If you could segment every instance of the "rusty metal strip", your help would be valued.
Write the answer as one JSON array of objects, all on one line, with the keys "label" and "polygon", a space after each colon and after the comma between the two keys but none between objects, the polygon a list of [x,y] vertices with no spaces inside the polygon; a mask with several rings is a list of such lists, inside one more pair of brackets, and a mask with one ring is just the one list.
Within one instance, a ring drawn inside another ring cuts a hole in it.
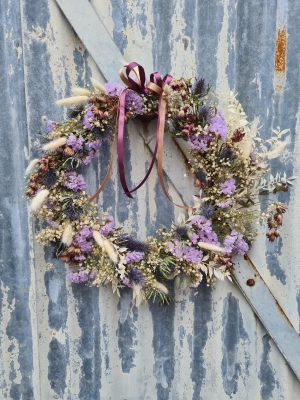
[{"label": "rusty metal strip", "polygon": [[297,332],[268,287],[249,257],[245,257],[247,262],[240,261],[235,264],[235,271],[233,277],[236,283],[249,303],[255,313],[259,318],[286,360],[298,378],[300,380],[300,338]]}]

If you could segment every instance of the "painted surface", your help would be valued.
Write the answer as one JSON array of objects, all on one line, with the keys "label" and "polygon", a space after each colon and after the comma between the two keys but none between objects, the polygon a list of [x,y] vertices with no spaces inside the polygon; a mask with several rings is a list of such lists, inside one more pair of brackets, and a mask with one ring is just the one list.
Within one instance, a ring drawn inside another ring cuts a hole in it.
[{"label": "painted surface", "polygon": [[[29,159],[37,156],[38,131],[45,130],[44,116],[54,120],[63,118],[65,111],[53,104],[55,100],[71,93],[71,87],[88,83],[90,75],[103,82],[103,76],[53,0],[12,0],[0,2],[0,68],[1,96],[0,129],[1,133],[0,164],[1,199],[0,208],[1,240],[0,247],[0,399],[154,400],[275,399],[299,399],[300,383],[285,362],[281,354],[255,316],[239,289],[228,282],[214,287],[202,286],[197,297],[176,290],[177,303],[166,309],[153,304],[132,307],[130,293],[124,291],[120,299],[111,293],[110,288],[90,288],[70,284],[66,278],[64,265],[53,260],[49,251],[33,241],[34,231],[38,228],[28,217],[26,200],[22,198],[23,175]],[[299,48],[298,32],[300,5],[298,0],[263,1],[225,0],[198,1],[194,0],[143,0],[136,2],[125,0],[93,0],[92,5],[127,61],[134,60],[144,65],[148,73],[157,70],[177,76],[202,76],[214,84],[215,92],[236,91],[250,119],[256,118],[265,138],[277,125],[291,130],[292,144],[280,162],[274,159],[272,166],[273,171],[284,169],[289,174],[297,175],[299,167]],[[300,330],[299,249],[299,182],[288,195],[289,211],[285,214],[282,238],[275,246],[267,244],[262,234],[260,242],[253,246],[251,258],[295,328]],[[140,237],[152,234],[160,224],[169,225],[179,212],[163,197],[155,172],[132,201],[123,196],[116,169],[99,202],[99,206],[113,214],[118,222]],[[151,159],[151,151],[145,143],[153,133],[153,126],[132,126],[127,129],[126,167],[131,186],[140,181]],[[185,166],[170,140],[166,145],[166,171],[169,177],[169,190],[175,201],[188,200],[193,191],[191,182],[184,180]],[[95,160],[86,174],[91,194],[105,176],[106,168]],[[108,158],[111,149],[104,144],[100,158]]]}]

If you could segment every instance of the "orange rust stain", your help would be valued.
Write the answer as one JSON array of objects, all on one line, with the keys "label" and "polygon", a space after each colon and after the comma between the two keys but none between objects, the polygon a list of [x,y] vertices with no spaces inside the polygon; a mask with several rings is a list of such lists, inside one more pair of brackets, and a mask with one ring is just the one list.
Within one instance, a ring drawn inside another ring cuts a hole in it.
[{"label": "orange rust stain", "polygon": [[287,43],[286,27],[282,28],[284,29],[278,29],[277,34],[275,52],[275,71],[278,72],[285,72],[286,64],[286,41]]}]

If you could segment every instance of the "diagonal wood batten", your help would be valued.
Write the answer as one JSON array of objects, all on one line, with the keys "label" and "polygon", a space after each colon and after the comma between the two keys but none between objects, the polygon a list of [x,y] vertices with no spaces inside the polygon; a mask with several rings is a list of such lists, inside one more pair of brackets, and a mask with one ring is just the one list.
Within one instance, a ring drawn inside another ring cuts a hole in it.
[{"label": "diagonal wood batten", "polygon": [[[299,206],[300,186],[298,180],[289,194],[273,198],[288,202],[280,238],[276,243],[266,243],[264,227],[249,253],[256,270],[246,260],[235,259],[237,283],[219,282],[213,287],[200,285],[198,293],[173,288],[177,302],[167,309],[154,304],[143,304],[138,308],[132,305],[130,291],[123,291],[120,299],[113,294],[110,287],[91,288],[70,283],[66,277],[66,266],[52,258],[51,251],[36,243],[33,237],[40,227],[28,217],[26,201],[23,197],[24,171],[30,159],[39,157],[42,142],[38,132],[46,133],[45,118],[60,122],[66,115],[66,110],[54,104],[57,99],[70,96],[73,86],[85,87],[92,76],[100,82],[118,81],[118,70],[125,61],[136,61],[144,66],[147,74],[156,71],[178,77],[203,77],[213,84],[213,91],[219,93],[234,90],[251,120],[256,119],[265,140],[276,126],[290,129],[292,142],[280,160],[272,160],[272,173],[285,170],[288,176],[300,174],[300,123],[299,98],[300,66],[298,57],[300,4],[298,0],[267,2],[260,0],[249,2],[239,0],[183,1],[142,0],[138,2],[123,0],[20,0],[16,1],[0,1],[0,72],[1,82],[0,133],[1,137],[0,160],[0,399],[25,400],[55,399],[72,400],[136,400],[293,399],[300,398],[299,363],[300,297]],[[99,210],[108,211],[125,230],[140,238],[154,234],[161,225],[170,226],[180,211],[165,199],[159,184],[156,165],[144,186],[134,194],[134,199],[126,199],[119,183],[118,171],[115,164],[110,179],[97,201]],[[154,146],[155,121],[149,124],[133,121],[125,129],[125,170],[129,187],[133,188],[142,180],[150,163]],[[189,204],[195,191],[192,174],[187,179],[186,143],[166,137],[164,149],[164,176],[168,191],[175,202]],[[112,146],[105,142],[100,150],[99,160],[94,159],[84,173],[89,192],[93,194],[104,178]],[[249,286],[249,279],[255,280],[255,286]]]}]

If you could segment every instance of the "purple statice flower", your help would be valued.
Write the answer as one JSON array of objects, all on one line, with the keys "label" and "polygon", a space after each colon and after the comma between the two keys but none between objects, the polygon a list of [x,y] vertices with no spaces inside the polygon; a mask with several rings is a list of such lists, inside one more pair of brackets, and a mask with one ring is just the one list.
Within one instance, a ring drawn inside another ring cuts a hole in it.
[{"label": "purple statice flower", "polygon": [[199,240],[199,236],[194,232],[192,232],[190,239],[191,243],[196,244]]},{"label": "purple statice flower", "polygon": [[81,250],[86,253],[90,252],[92,250],[93,242],[90,240],[92,236],[92,230],[89,226],[85,225],[80,229],[80,230],[78,234],[75,237],[76,242]]},{"label": "purple statice flower", "polygon": [[206,232],[210,232],[212,231],[211,224],[211,220],[208,220],[205,216],[199,215],[191,221],[189,223],[190,226],[195,226],[199,228],[201,229],[199,230]]},{"label": "purple statice flower", "polygon": [[220,183],[219,186],[221,190],[221,193],[225,194],[229,194],[229,195],[233,193],[236,188],[235,183],[235,179],[231,178],[227,180],[223,183]]},{"label": "purple statice flower", "polygon": [[201,262],[203,255],[202,251],[196,249],[191,246],[185,245],[187,246],[182,246],[182,244],[178,239],[174,239],[173,242],[168,242],[167,244],[167,248],[165,251],[171,253],[178,258],[180,258],[184,259],[188,262],[197,263]]},{"label": "purple statice flower", "polygon": [[89,107],[86,112],[84,116],[83,124],[86,128],[86,129],[90,130],[92,129],[92,125],[91,124],[90,119],[92,119],[94,118],[94,114],[92,110],[92,107]]},{"label": "purple statice flower", "polygon": [[221,201],[215,204],[219,207],[222,208],[226,208],[230,205],[232,204],[232,200],[231,198],[227,198],[227,199]]},{"label": "purple statice flower", "polygon": [[208,151],[207,150],[207,140],[202,136],[197,136],[193,135],[188,138],[188,144],[192,149],[197,150],[204,152]]},{"label": "purple statice flower", "polygon": [[134,251],[132,252],[128,252],[125,257],[126,264],[127,263],[133,263],[141,261],[143,258],[145,253],[143,252],[138,252]]},{"label": "purple statice flower", "polygon": [[226,139],[227,131],[227,126],[225,120],[222,118],[224,118],[224,114],[222,110],[218,110],[216,116],[213,117],[210,121],[209,131],[215,133],[216,136],[220,136],[222,140],[225,140]]},{"label": "purple statice flower", "polygon": [[87,269],[81,268],[76,273],[72,268],[68,271],[67,275],[71,282],[74,283],[80,283],[88,281],[90,279],[94,279],[96,276],[96,271],[91,271],[90,273]]},{"label": "purple statice flower", "polygon": [[169,242],[167,243],[167,247],[165,251],[168,252],[172,253],[174,255],[178,258],[182,258],[183,256],[183,248],[180,241],[178,239],[174,239],[173,242]]},{"label": "purple statice flower", "polygon": [[106,89],[106,93],[115,96],[120,96],[121,92],[124,88],[124,87],[122,84],[113,82],[108,82],[103,85],[105,88]]},{"label": "purple statice flower", "polygon": [[210,244],[213,244],[219,246],[220,244],[218,240],[218,238],[217,234],[213,231],[211,229],[211,232],[199,231],[198,233],[200,241]]},{"label": "purple statice flower", "polygon": [[110,233],[114,226],[114,218],[112,216],[108,215],[106,218],[106,222],[104,226],[100,229],[100,233],[104,236],[107,237],[109,233]]},{"label": "purple statice flower", "polygon": [[82,159],[82,161],[84,165],[88,165],[91,161],[94,158],[98,157],[99,153],[97,150],[91,150],[86,157]]},{"label": "purple statice flower", "polygon": [[183,258],[188,262],[197,263],[201,262],[202,258],[203,258],[203,254],[201,250],[198,250],[190,246],[186,246],[184,249],[184,254]]},{"label": "purple statice flower", "polygon": [[63,184],[63,186],[64,186],[76,192],[76,191],[81,190],[85,190],[86,188],[86,184],[82,175],[75,172],[67,172],[69,173],[65,173],[66,180],[65,181]]},{"label": "purple statice flower", "polygon": [[126,91],[125,102],[125,107],[127,111],[130,111],[135,115],[143,114],[144,110],[144,104],[142,99],[139,95],[139,94],[132,90],[128,90]]},{"label": "purple statice flower", "polygon": [[46,220],[47,223],[53,227],[56,228],[60,225],[54,221],[50,218]]},{"label": "purple statice flower", "polygon": [[48,119],[46,122],[46,125],[49,133],[51,133],[55,128],[55,123],[52,121]]},{"label": "purple statice flower", "polygon": [[210,219],[213,215],[215,210],[213,206],[209,204],[204,204],[201,209],[201,215],[208,219]]},{"label": "purple statice flower", "polygon": [[75,151],[81,150],[83,147],[84,139],[81,137],[80,137],[77,139],[75,134],[73,133],[71,133],[71,134],[67,140],[67,142],[66,142],[68,146],[73,147],[71,148]]},{"label": "purple statice flower", "polygon": [[97,140],[90,142],[86,142],[86,148],[96,150],[101,146],[102,142],[102,140]]},{"label": "purple statice flower", "polygon": [[226,236],[224,240],[224,244],[223,245],[227,252],[230,253],[233,251],[237,253],[237,254],[244,255],[249,249],[249,248],[248,244],[244,241],[243,236],[243,235],[238,233],[236,230],[232,230],[231,234]]}]

